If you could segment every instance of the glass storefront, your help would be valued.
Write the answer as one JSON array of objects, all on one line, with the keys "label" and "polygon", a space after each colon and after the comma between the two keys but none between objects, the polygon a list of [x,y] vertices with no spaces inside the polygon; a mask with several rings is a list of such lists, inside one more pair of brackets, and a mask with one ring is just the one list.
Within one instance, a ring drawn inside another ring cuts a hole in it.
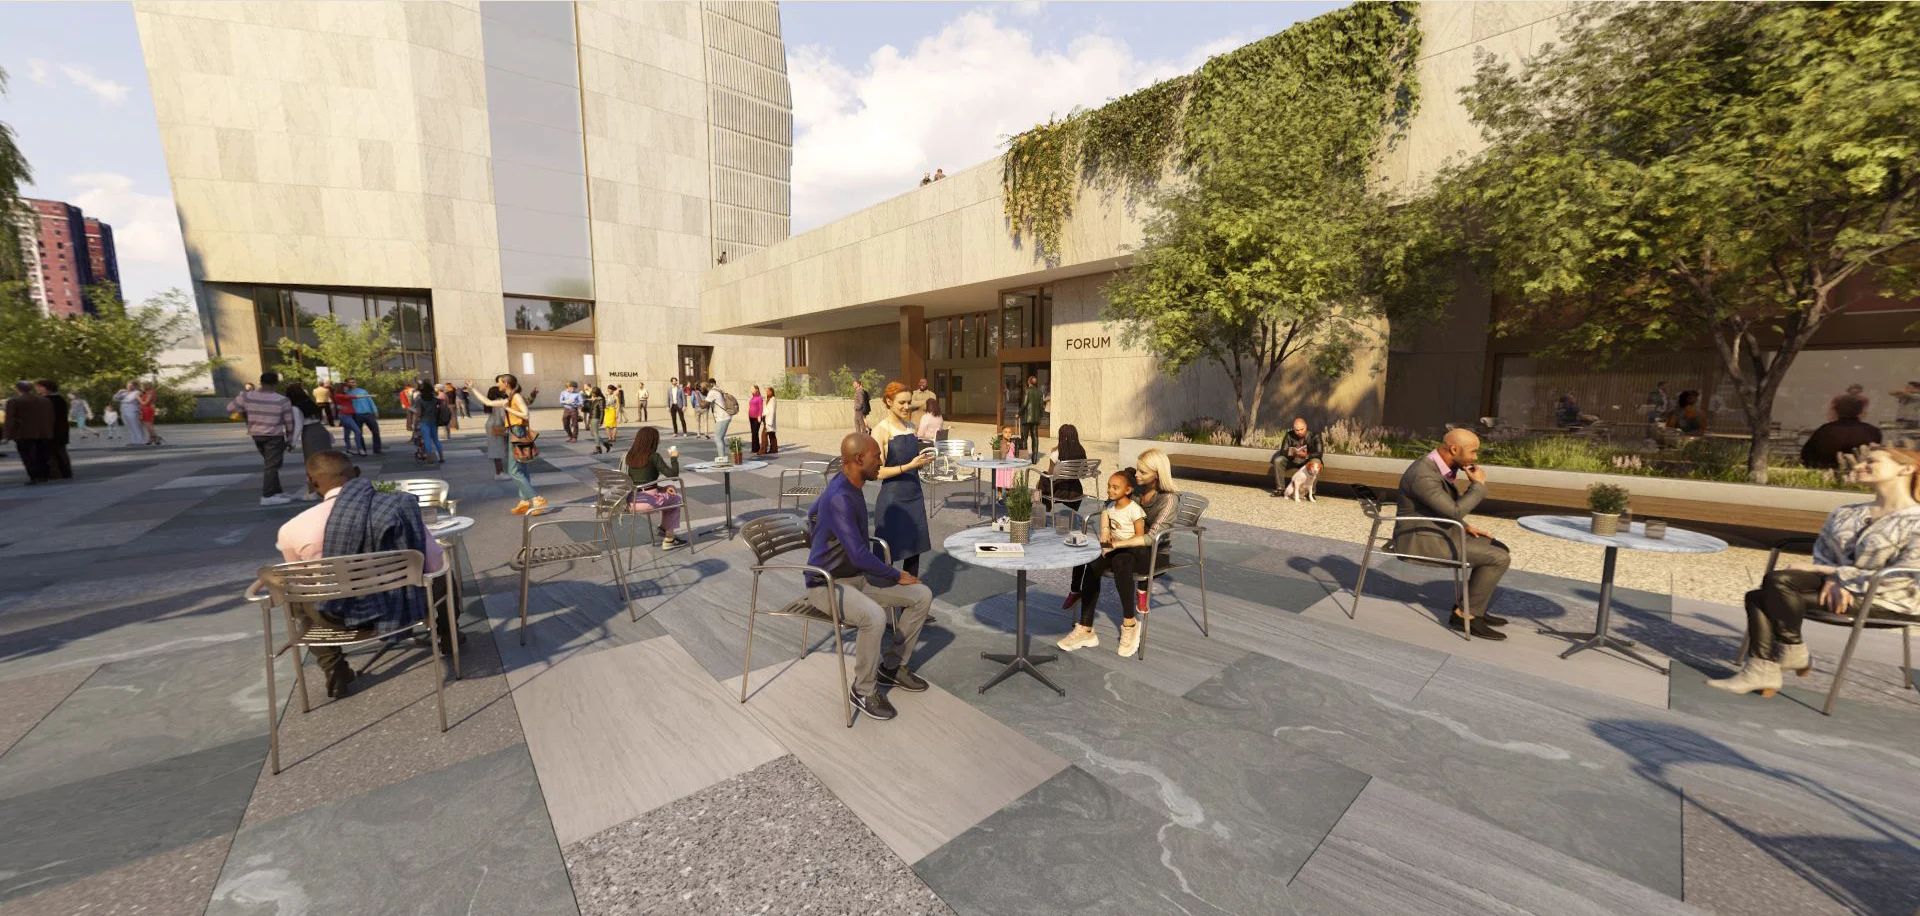
[{"label": "glass storefront", "polygon": [[427,295],[376,291],[255,286],[253,298],[263,367],[273,367],[288,360],[279,343],[284,337],[315,347],[319,341],[313,329],[314,320],[327,315],[343,326],[354,327],[369,321],[388,319],[392,322],[392,343],[397,352],[388,360],[388,368],[434,377],[435,367],[432,310]]},{"label": "glass storefront", "polygon": [[1050,393],[1051,290],[1045,286],[1002,293],[996,310],[926,319],[926,349],[928,377],[949,418],[1017,426],[1020,391],[1029,375],[1040,377],[1042,390]]}]

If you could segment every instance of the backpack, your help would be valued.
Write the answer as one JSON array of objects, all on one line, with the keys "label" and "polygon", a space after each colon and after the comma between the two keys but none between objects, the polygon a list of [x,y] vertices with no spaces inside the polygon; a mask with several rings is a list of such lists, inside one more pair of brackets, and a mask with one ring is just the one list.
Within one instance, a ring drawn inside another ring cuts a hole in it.
[{"label": "backpack", "polygon": [[720,395],[724,411],[731,416],[739,414],[739,406],[736,398],[730,393],[722,391]]},{"label": "backpack", "polygon": [[451,406],[445,401],[436,398],[436,403],[433,423],[438,426],[444,427],[452,425],[453,420],[453,414]]}]

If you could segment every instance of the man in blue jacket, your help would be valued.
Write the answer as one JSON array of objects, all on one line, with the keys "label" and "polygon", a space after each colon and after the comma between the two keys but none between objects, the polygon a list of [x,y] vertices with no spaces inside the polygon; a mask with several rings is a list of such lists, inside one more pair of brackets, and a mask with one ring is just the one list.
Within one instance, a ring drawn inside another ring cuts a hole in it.
[{"label": "man in blue jacket", "polygon": [[[860,488],[879,475],[881,460],[878,443],[868,435],[857,433],[847,435],[841,442],[842,473],[832,478],[810,512],[811,548],[807,564],[829,571],[834,579],[830,584],[808,573],[808,601],[818,608],[829,609],[830,588],[838,592],[843,623],[857,628],[855,659],[856,673],[850,701],[875,720],[889,720],[897,714],[887,697],[877,692],[877,684],[919,693],[927,689],[929,683],[912,673],[906,665],[933,601],[930,589],[914,576],[891,567],[870,551],[868,509]],[[901,608],[895,639],[887,645],[885,665],[881,664],[881,645],[887,627],[889,606]]]},{"label": "man in blue jacket", "polygon": [[378,454],[382,452],[380,433],[378,421],[379,417],[377,402],[367,390],[357,384],[357,380],[350,378],[346,380],[347,394],[351,397],[354,410],[353,418],[362,430],[362,437],[370,433],[372,441],[372,454]]}]

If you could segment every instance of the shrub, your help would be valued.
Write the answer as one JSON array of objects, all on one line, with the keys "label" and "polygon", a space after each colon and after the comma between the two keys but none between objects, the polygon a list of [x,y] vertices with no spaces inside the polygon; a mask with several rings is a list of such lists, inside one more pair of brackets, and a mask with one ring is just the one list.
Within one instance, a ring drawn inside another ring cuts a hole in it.
[{"label": "shrub", "polygon": [[[829,374],[829,381],[834,391],[842,398],[849,398],[853,397],[855,376],[849,367],[843,364]],[[858,374],[858,379],[866,388],[872,397],[877,401],[883,391],[886,380],[885,375],[876,369],[868,369]]]},{"label": "shrub", "polygon": [[811,376],[784,373],[779,381],[771,386],[780,400],[798,400],[812,395],[812,381]]},{"label": "shrub", "polygon": [[1592,511],[1599,514],[1616,515],[1626,510],[1629,503],[1629,493],[1624,487],[1605,483],[1594,483],[1587,488],[1589,506]]},{"label": "shrub", "polygon": [[1374,427],[1349,419],[1342,419],[1327,427],[1322,436],[1323,447],[1327,452],[1358,456],[1380,456],[1388,454],[1390,449],[1386,441],[1389,435],[1387,430],[1381,427]]},{"label": "shrub", "polygon": [[1032,518],[1033,504],[1032,492],[1022,475],[1013,487],[1008,490],[1005,499],[1008,521],[1019,522],[1030,522]]}]

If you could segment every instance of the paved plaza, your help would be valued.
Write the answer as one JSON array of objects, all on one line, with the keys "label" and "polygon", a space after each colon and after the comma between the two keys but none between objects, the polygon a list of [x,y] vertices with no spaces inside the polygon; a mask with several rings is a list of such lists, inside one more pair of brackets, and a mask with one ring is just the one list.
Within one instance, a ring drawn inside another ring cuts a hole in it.
[{"label": "paved plaza", "polygon": [[[1506,643],[1464,642],[1438,622],[1451,585],[1432,570],[1381,564],[1353,608],[1359,545],[1313,532],[1211,520],[1206,539],[1206,637],[1195,571],[1155,588],[1146,658],[1115,656],[1116,599],[1102,594],[1101,644],[1044,666],[1065,697],[1022,675],[980,693],[1013,639],[1014,577],[933,554],[922,569],[937,601],[912,665],[936,686],[892,696],[900,717],[845,727],[831,637],[780,619],[757,623],[748,703],[739,702],[752,560],[743,542],[700,535],[691,549],[636,553],[632,621],[603,562],[539,570],[525,647],[517,639],[518,577],[506,566],[521,537],[511,483],[495,480],[473,431],[455,437],[445,466],[421,476],[405,446],[359,463],[371,477],[444,476],[469,517],[464,676],[447,688],[449,732],[436,729],[432,659],[412,646],[386,655],[346,698],[300,713],[289,660],[280,661],[283,773],[269,774],[262,613],[240,598],[259,567],[276,561],[275,529],[305,506],[259,507],[259,459],[236,426],[172,428],[164,449],[77,448],[75,482],[27,487],[16,459],[0,463],[0,914],[33,914],[1148,914],[1915,914],[1920,896],[1920,697],[1900,683],[1898,636],[1871,635],[1832,719],[1818,714],[1839,634],[1811,631],[1817,672],[1772,700],[1721,695],[1703,681],[1725,673],[1740,638],[1738,609],[1664,591],[1616,589],[1615,629],[1674,665],[1671,677],[1601,651],[1557,659],[1566,642],[1534,627],[1592,628],[1595,583],[1515,569],[1492,606],[1515,620]],[[532,479],[555,504],[590,501],[594,454],[547,431]],[[770,469],[734,475],[735,515],[774,513],[778,471],[828,450],[835,433],[797,433]],[[1030,627],[1041,650],[1068,629],[1064,571],[1032,574]],[[691,475],[687,493],[697,534],[721,522],[721,482]],[[978,519],[971,494],[957,491],[934,518],[934,543]],[[762,606],[794,597],[794,581],[768,579]],[[683,459],[710,455],[711,443],[680,440]],[[282,479],[298,492],[297,454]]]}]

